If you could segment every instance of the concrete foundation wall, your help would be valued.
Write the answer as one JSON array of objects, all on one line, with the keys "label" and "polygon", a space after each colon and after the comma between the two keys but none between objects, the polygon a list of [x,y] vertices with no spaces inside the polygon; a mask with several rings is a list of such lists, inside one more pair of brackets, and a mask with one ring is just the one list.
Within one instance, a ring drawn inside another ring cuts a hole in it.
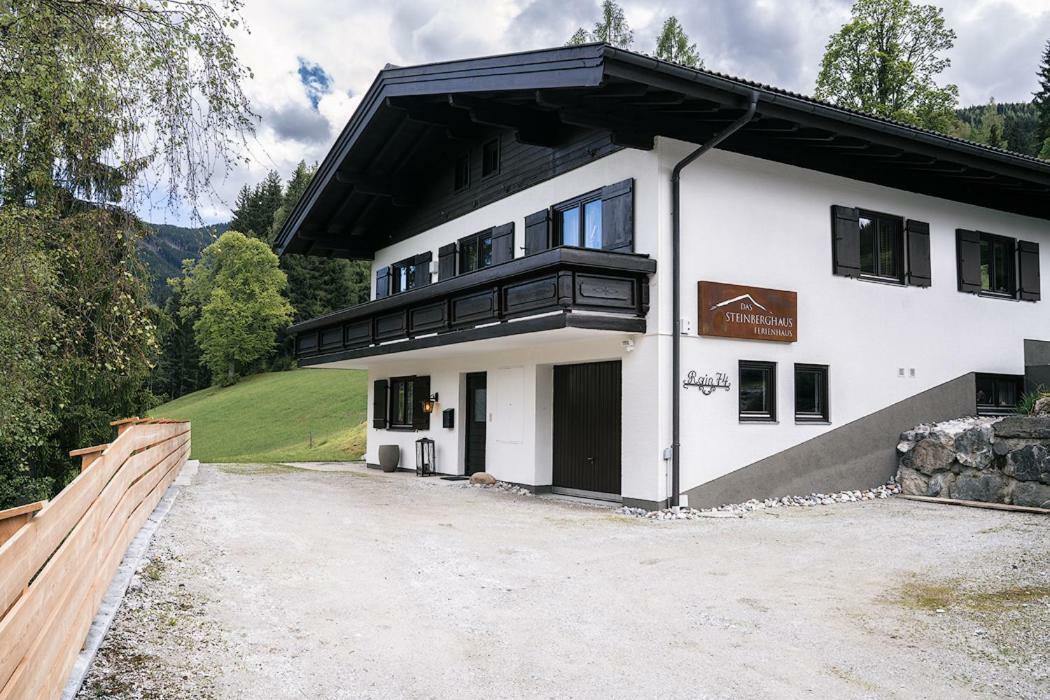
[{"label": "concrete foundation wall", "polygon": [[901,433],[919,423],[946,420],[972,413],[976,401],[974,374],[968,374],[928,390],[776,454],[687,491],[689,507],[703,508],[744,501],[792,495],[870,488],[886,482],[897,472],[896,446]]}]

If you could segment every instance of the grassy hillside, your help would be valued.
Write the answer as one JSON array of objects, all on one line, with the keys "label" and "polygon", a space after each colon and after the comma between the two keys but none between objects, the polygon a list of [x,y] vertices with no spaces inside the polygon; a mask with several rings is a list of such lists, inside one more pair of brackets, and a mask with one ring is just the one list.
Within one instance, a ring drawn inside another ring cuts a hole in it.
[{"label": "grassy hillside", "polygon": [[189,394],[151,410],[151,416],[192,420],[192,458],[208,462],[343,461],[360,458],[364,451],[367,391],[364,371],[325,369],[300,369],[250,377],[231,387],[213,387]]}]

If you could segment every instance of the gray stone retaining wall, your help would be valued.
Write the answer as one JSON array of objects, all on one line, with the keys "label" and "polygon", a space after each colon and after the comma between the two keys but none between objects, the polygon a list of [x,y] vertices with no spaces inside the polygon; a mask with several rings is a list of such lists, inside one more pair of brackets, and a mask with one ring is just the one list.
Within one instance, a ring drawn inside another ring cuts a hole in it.
[{"label": "gray stone retaining wall", "polygon": [[904,494],[1001,503],[1050,509],[1050,416],[1012,416],[1000,419],[986,418],[966,418],[929,425],[920,425],[903,433],[897,448],[899,459],[898,480]]}]

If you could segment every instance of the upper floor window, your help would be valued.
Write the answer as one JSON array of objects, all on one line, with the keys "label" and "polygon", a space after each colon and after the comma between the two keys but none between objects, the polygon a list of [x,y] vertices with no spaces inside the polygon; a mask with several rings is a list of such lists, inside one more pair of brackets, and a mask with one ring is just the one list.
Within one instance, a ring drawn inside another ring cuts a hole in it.
[{"label": "upper floor window", "polygon": [[470,183],[470,157],[468,152],[456,158],[454,168],[454,191],[458,192],[469,187]]},{"label": "upper floor window", "polygon": [[960,291],[1001,298],[1037,301],[1041,298],[1039,248],[1037,243],[979,231],[958,229],[956,233],[956,244],[958,287]]},{"label": "upper floor window", "polygon": [[493,262],[492,249],[493,229],[489,229],[459,240],[459,274],[469,272],[490,266]]},{"label": "upper floor window", "polygon": [[498,173],[500,169],[500,142],[498,138],[487,142],[482,147],[482,177],[486,177]]},{"label": "upper floor window", "polygon": [[391,287],[391,293],[397,293],[409,290],[417,286],[417,267],[415,263],[415,258],[413,257],[394,264],[391,267],[392,274]]},{"label": "upper floor window", "polygon": [[555,240],[557,245],[573,246],[599,249],[603,248],[602,223],[602,207],[601,191],[597,190],[554,206],[555,220]]},{"label": "upper floor window", "polygon": [[930,227],[927,222],[840,205],[832,205],[832,252],[833,274],[843,276],[921,287],[931,287]]},{"label": "upper floor window", "polygon": [[859,216],[860,271],[862,275],[898,282],[903,281],[903,234],[902,219],[898,217],[861,210]]},{"label": "upper floor window", "polygon": [[1014,239],[980,232],[980,251],[981,291],[985,293],[1008,295],[1012,297],[1016,292],[1015,279],[1015,262],[1014,257],[1015,243]]}]

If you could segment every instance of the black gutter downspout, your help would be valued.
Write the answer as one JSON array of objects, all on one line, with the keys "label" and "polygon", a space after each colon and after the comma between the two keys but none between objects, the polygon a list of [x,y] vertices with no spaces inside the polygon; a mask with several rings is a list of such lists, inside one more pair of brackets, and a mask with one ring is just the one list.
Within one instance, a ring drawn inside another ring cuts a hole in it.
[{"label": "black gutter downspout", "polygon": [[680,389],[680,349],[681,331],[680,264],[680,226],[681,222],[680,183],[681,175],[684,168],[737,132],[752,120],[756,112],[759,97],[757,91],[752,91],[746,112],[739,118],[704,144],[692,152],[674,166],[672,173],[672,318],[673,324],[672,349],[672,479],[671,506],[678,506],[680,497]]}]

